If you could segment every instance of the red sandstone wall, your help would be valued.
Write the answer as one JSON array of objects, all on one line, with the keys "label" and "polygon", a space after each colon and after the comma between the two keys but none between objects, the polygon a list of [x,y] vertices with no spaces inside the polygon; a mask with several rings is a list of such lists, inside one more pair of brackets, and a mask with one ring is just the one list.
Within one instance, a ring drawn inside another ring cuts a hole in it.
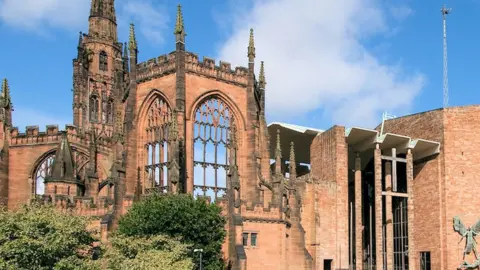
[{"label": "red sandstone wall", "polygon": [[262,222],[263,223],[255,222],[244,222],[243,227],[244,232],[258,232],[257,241],[257,246],[255,247],[246,246],[245,251],[247,259],[247,269],[278,270],[287,269],[285,263],[285,255],[287,244],[286,239],[287,230],[285,224],[272,223]]},{"label": "red sandstone wall", "polygon": [[35,162],[45,153],[49,151],[57,148],[57,143],[52,143],[54,144],[29,145],[10,147],[9,174],[9,190],[8,209],[14,209],[28,202],[31,196],[32,189],[27,179],[32,176]]},{"label": "red sandstone wall", "polygon": [[[193,157],[191,156],[193,152],[193,143],[192,139],[193,133],[193,121],[192,116],[196,107],[203,97],[213,94],[219,94],[230,106],[235,114],[238,131],[239,148],[238,159],[240,175],[245,175],[247,168],[244,167],[245,159],[253,150],[249,150],[242,146],[245,139],[243,132],[246,125],[245,121],[246,117],[246,108],[247,92],[243,87],[196,75],[188,73],[185,78],[186,84],[186,116],[187,120],[186,137],[187,137],[186,144],[187,155],[188,190],[191,191],[193,184]],[[139,134],[138,147],[139,162],[138,166],[143,166],[146,159],[144,144],[143,133],[145,122],[145,113],[152,100],[151,95],[152,90],[156,89],[166,97],[172,109],[175,107],[176,87],[176,79],[175,74],[171,74],[155,79],[140,83],[137,87],[137,107],[139,111],[139,126],[138,130]],[[243,187],[247,183],[241,183]],[[242,196],[246,194],[242,193]]]},{"label": "red sandstone wall", "polygon": [[317,239],[316,269],[322,269],[323,265],[323,259],[333,259],[333,268],[348,268],[348,158],[348,149],[345,140],[345,127],[335,126],[319,135],[313,141],[311,147],[311,158],[312,178],[318,179],[317,198],[317,210],[320,222],[317,225],[316,231]]},{"label": "red sandstone wall", "polygon": [[[248,124],[246,123],[247,97],[247,92],[245,88],[231,84],[226,83],[209,78],[187,73],[185,77],[186,85],[186,117],[187,121],[186,126],[187,138],[192,138],[193,134],[193,120],[194,111],[199,102],[205,97],[210,94],[219,94],[229,106],[235,115],[238,133],[238,148],[237,159],[240,175],[249,175],[246,166],[247,158],[251,157],[251,154],[254,149],[247,149],[246,144],[245,128]],[[187,158],[187,168],[189,185],[193,186],[193,158],[191,155],[193,152],[193,139],[187,139],[186,144],[187,155],[190,154]],[[248,182],[255,179],[248,179],[241,177],[241,187],[247,187]],[[241,194],[243,200],[246,194],[245,188],[243,188]]]},{"label": "red sandstone wall", "polygon": [[305,247],[315,261],[315,255],[316,247],[315,249],[316,238],[315,227],[316,223],[317,213],[317,205],[318,201],[316,199],[316,185],[311,183],[305,183],[305,191],[301,195],[302,200],[301,221],[302,226],[305,231]]}]

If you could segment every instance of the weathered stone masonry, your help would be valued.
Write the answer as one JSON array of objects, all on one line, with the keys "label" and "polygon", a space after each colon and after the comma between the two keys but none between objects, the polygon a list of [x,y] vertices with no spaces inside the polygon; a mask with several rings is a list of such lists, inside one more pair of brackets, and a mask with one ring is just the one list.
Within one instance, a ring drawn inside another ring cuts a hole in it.
[{"label": "weathered stone masonry", "polygon": [[33,200],[50,201],[61,209],[98,218],[93,225],[101,228],[103,240],[133,202],[152,192],[189,193],[196,197],[205,196],[222,207],[227,220],[224,253],[231,269],[389,269],[425,269],[427,262],[432,269],[454,269],[461,263],[463,254],[451,225],[452,216],[460,216],[465,224],[473,224],[479,217],[476,211],[479,207],[475,190],[480,142],[475,132],[480,129],[480,106],[472,106],[442,109],[388,120],[376,129],[333,127],[326,131],[280,123],[267,124],[265,115],[266,79],[266,64],[261,62],[258,78],[254,71],[256,60],[254,32],[246,39],[248,67],[231,67],[229,63],[205,57],[200,61],[195,53],[187,51],[186,29],[179,5],[174,29],[175,51],[141,63],[133,23],[127,44],[118,41],[114,0],[93,0],[90,14],[88,33],[80,33],[76,57],[73,61],[73,123],[62,130],[51,124],[42,133],[38,126],[29,126],[23,134],[12,123],[13,108],[8,81],[3,79],[0,100],[0,202],[12,210]]}]

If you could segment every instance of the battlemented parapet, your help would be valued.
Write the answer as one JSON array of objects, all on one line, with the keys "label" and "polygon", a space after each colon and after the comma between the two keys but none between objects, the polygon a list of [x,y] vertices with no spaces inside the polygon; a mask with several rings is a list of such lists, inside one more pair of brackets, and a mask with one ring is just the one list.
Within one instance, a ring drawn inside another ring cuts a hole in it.
[{"label": "battlemented parapet", "polygon": [[[215,59],[207,57],[203,57],[203,61],[199,61],[197,53],[185,52],[185,70],[187,73],[191,73],[211,78],[229,83],[246,87],[248,83],[248,69],[244,67],[236,67],[233,71],[229,62],[220,61],[218,66],[215,63]],[[176,52],[171,52],[171,53],[154,58],[138,64],[137,77],[137,82],[140,83],[170,74],[176,72]]]},{"label": "battlemented parapet", "polygon": [[220,61],[218,67],[215,63],[215,59],[207,57],[204,57],[202,63],[198,59],[198,55],[190,52],[186,52],[185,67],[186,71],[196,74],[212,78],[218,80],[246,87],[248,83],[248,69],[244,67],[235,67],[234,71],[231,68],[231,64],[227,62]]},{"label": "battlemented parapet", "polygon": [[[86,146],[90,144],[90,137],[86,134],[78,130],[76,126],[67,124],[65,127],[64,131],[59,130],[58,125],[47,125],[45,131],[39,131],[39,126],[27,126],[24,133],[18,131],[18,127],[14,127],[10,128],[10,147],[29,145],[56,144],[61,140],[63,132],[67,132],[67,137],[70,143]],[[111,143],[110,138],[106,137],[97,137],[98,149],[101,152],[111,152]]]},{"label": "battlemented parapet", "polygon": [[137,67],[137,83],[143,82],[167,75],[175,72],[175,52],[172,52],[167,55],[162,55],[156,58],[154,58],[138,64]]}]

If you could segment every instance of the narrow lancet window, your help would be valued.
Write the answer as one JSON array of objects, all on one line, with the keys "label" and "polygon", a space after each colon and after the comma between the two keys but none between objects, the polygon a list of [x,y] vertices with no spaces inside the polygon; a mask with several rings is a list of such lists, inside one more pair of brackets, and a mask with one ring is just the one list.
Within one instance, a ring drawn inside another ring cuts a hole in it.
[{"label": "narrow lancet window", "polygon": [[101,51],[99,57],[99,69],[102,71],[107,71],[108,69],[108,57],[105,51]]},{"label": "narrow lancet window", "polygon": [[90,118],[90,122],[94,123],[98,122],[98,118],[99,104],[98,98],[96,95],[92,95],[90,98]]}]

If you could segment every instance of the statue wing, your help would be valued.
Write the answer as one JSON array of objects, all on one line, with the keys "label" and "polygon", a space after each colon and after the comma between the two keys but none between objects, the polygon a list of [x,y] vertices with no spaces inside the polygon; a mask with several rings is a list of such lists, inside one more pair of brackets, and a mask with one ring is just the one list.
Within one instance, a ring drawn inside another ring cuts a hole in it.
[{"label": "statue wing", "polygon": [[456,216],[453,218],[453,222],[454,230],[460,234],[460,235],[464,236],[464,235],[466,232],[467,231],[464,225],[458,216]]},{"label": "statue wing", "polygon": [[472,230],[476,233],[479,234],[480,232],[480,220],[479,220],[472,226]]}]

